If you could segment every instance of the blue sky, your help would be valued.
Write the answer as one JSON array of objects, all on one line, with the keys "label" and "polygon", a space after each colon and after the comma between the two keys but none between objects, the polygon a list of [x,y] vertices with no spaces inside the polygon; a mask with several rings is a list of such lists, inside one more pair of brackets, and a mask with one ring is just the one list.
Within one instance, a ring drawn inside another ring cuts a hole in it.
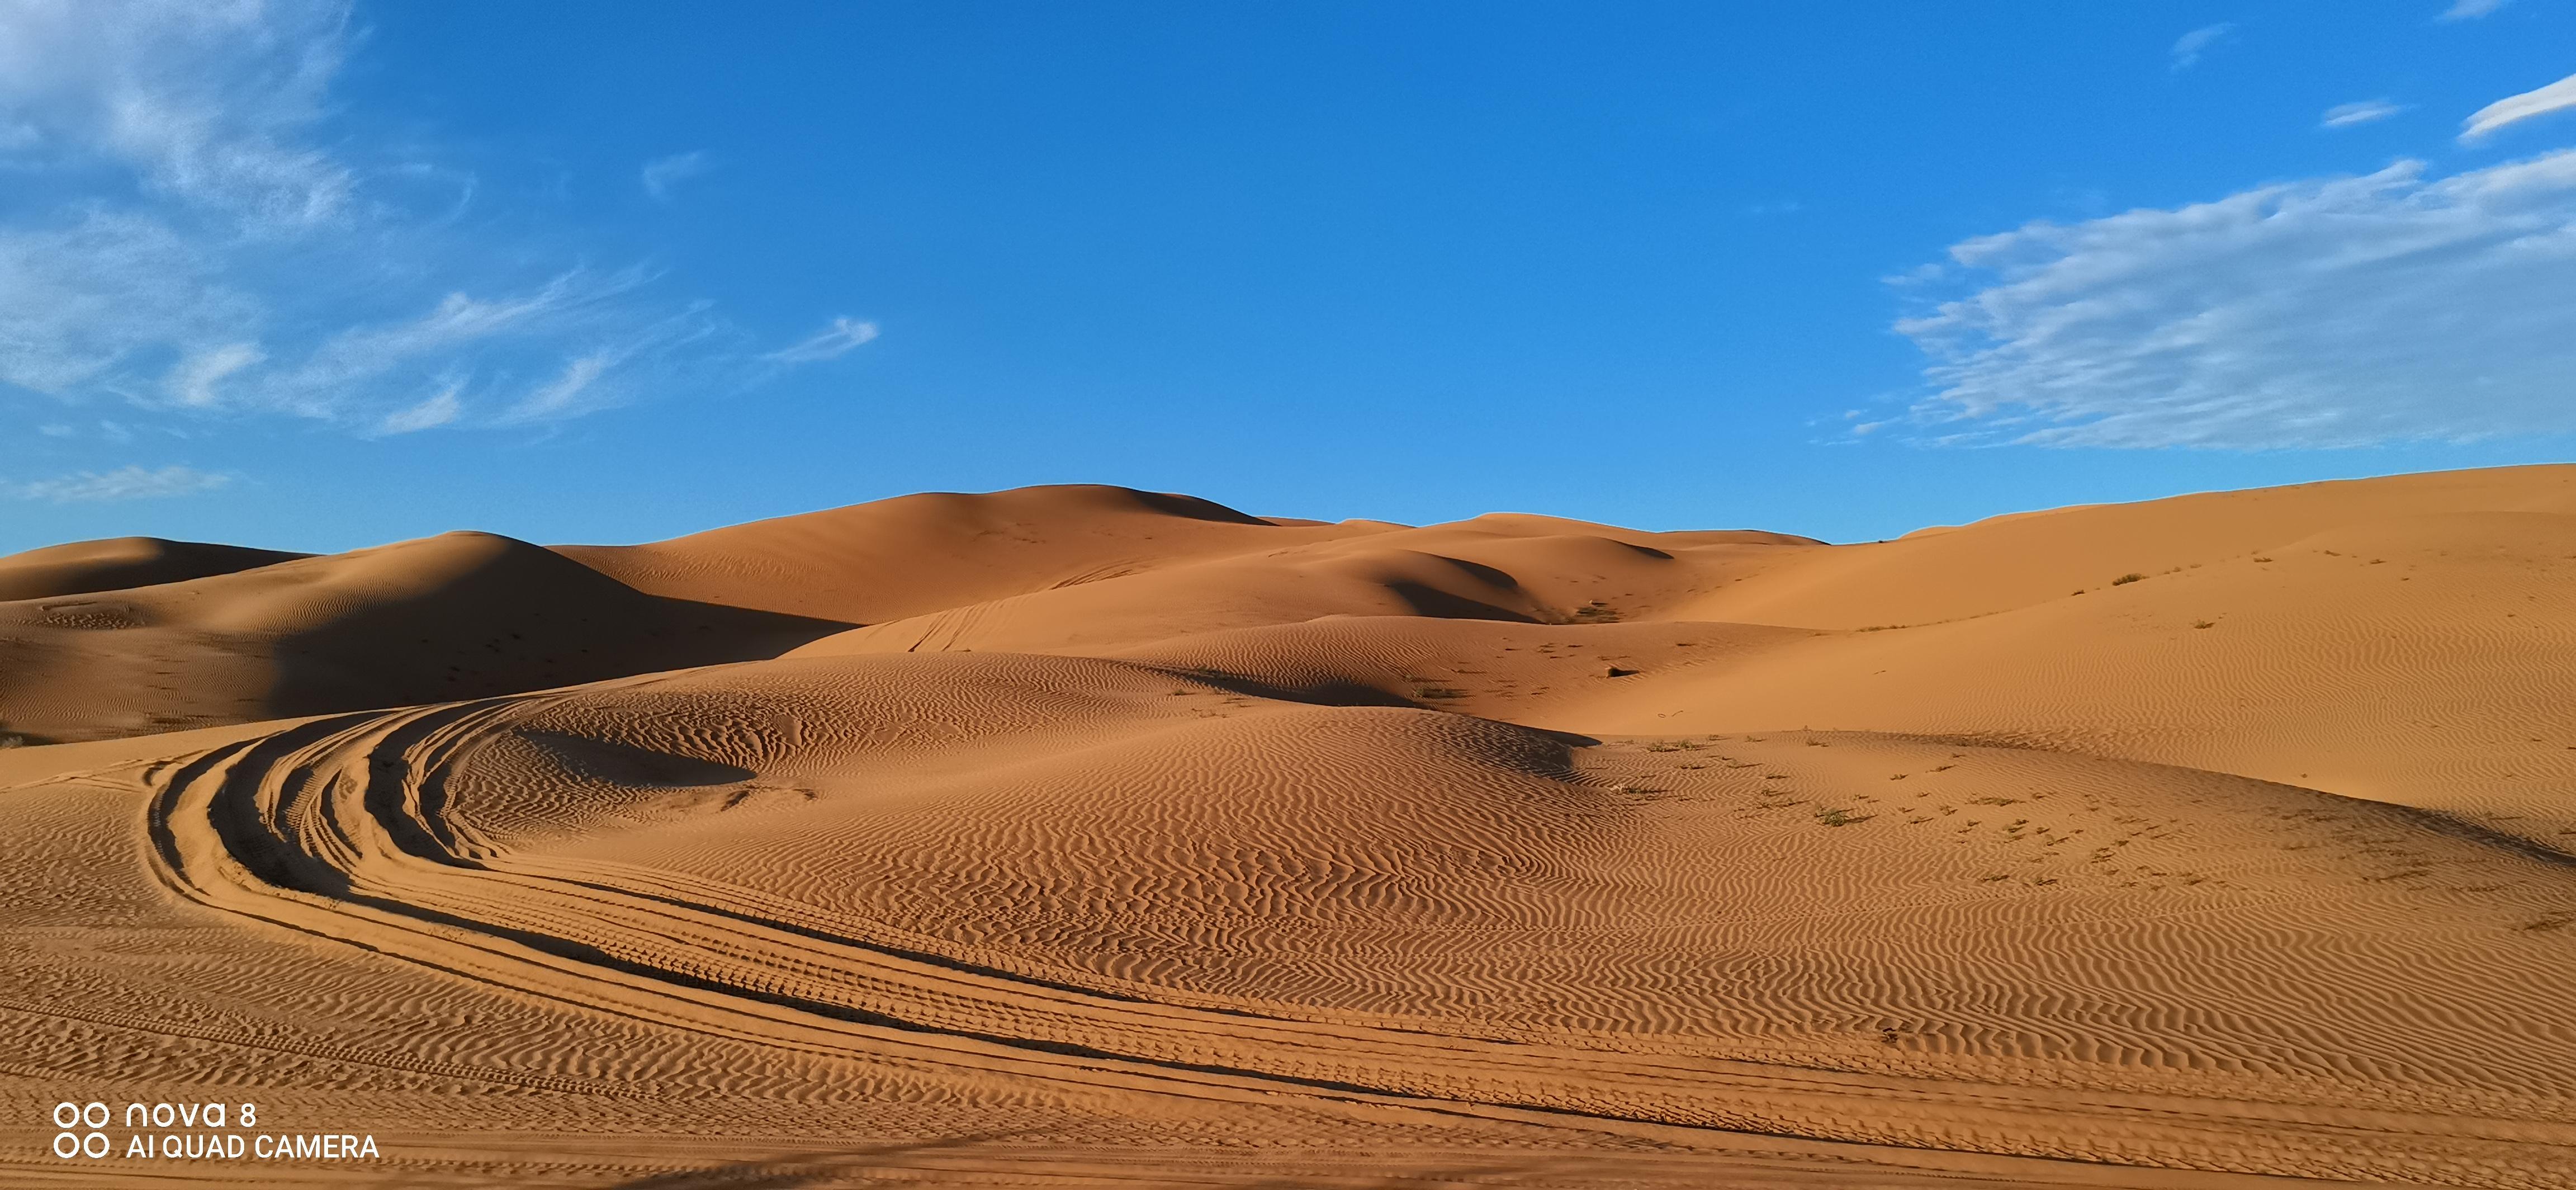
[{"label": "blue sky", "polygon": [[1759,526],[1854,541],[2019,509],[2408,470],[2565,460],[2576,443],[2576,13],[2563,0],[2088,4],[594,4],[0,0],[0,551],[128,532],[328,551],[470,526],[546,542],[624,542],[904,493],[1088,480],[1194,493],[1265,514],[1428,521],[1522,509],[1656,528]]}]

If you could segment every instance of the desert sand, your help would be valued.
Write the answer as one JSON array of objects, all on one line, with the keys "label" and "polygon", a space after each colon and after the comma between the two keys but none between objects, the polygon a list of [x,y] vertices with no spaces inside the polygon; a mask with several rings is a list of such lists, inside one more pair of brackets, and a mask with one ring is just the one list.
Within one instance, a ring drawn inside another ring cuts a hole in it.
[{"label": "desert sand", "polygon": [[[0,561],[0,1002],[0,1181],[37,1185],[1053,1186],[2240,1187],[2300,1181],[2492,1187],[2576,1187],[2576,465],[2414,475],[2023,514],[1853,546],[1764,531],[1648,532],[1514,513],[1434,526],[1260,518],[1199,499],[1096,486],[913,496],[634,546],[552,548],[468,532],[324,557],[141,539],[65,545]],[[370,1158],[190,1160],[110,1158],[56,1159],[55,1103],[257,1102],[263,1131],[367,1134]]]}]

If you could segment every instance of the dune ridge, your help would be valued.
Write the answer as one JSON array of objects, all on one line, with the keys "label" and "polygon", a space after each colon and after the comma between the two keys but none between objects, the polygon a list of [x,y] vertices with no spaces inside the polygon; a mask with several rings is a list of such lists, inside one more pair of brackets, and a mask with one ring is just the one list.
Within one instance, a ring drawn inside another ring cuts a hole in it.
[{"label": "dune ridge", "polygon": [[[1752,530],[1650,533],[1513,513],[1430,527],[1257,518],[1191,498],[1088,486],[904,498],[634,547],[553,548],[472,533],[0,605],[0,726],[63,742],[1,750],[0,1015],[27,1044],[0,1072],[15,1122],[66,1096],[151,1100],[220,1085],[296,1120],[364,1122],[389,1152],[380,1165],[182,1169],[205,1183],[661,1185],[2261,1186],[2300,1180],[2522,1188],[2576,1185],[2576,469],[2556,467],[2408,476],[2026,514],[1853,547]],[[117,1185],[134,1167],[53,1163],[34,1132],[0,1156],[0,1176]]]},{"label": "dune ridge", "polygon": [[157,585],[237,572],[307,557],[297,553],[143,537],[128,537],[47,547],[0,559],[0,603]]}]

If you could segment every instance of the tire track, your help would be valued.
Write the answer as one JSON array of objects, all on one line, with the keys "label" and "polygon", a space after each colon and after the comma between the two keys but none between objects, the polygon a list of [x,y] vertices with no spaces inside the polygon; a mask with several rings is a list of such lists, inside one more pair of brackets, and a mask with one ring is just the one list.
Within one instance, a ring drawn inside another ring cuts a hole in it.
[{"label": "tire track", "polygon": [[2002,1086],[1541,1045],[1182,1006],[1016,974],[942,954],[881,946],[772,914],[676,876],[631,883],[516,858],[447,814],[446,774],[483,734],[565,696],[534,695],[321,719],[218,748],[152,774],[147,827],[156,872],[171,889],[197,902],[567,1003],[764,1044],[821,1053],[903,1053],[923,1061],[1094,1086],[1211,1099],[1292,1096],[1627,1134],[1709,1129],[1806,1141],[2188,1169],[2271,1169],[2327,1176],[2501,1185],[2565,1185],[2510,1172],[2576,1166],[2576,1150],[2556,1142],[2448,1137],[2378,1113],[2307,1110],[2248,1129],[2243,1105],[2102,1092],[2073,1097]]}]

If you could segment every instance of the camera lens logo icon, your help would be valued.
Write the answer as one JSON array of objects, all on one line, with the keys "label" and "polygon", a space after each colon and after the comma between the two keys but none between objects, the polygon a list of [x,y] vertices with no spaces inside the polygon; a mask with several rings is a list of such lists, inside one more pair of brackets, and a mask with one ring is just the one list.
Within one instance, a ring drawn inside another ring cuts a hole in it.
[{"label": "camera lens logo icon", "polygon": [[[101,1131],[111,1118],[109,1108],[102,1102],[91,1102],[85,1105],[61,1101],[53,1110],[53,1121],[60,1130],[52,1143],[53,1153],[60,1159],[87,1158],[104,1158],[110,1150],[109,1138]],[[85,1136],[75,1129],[90,1129]]]}]

